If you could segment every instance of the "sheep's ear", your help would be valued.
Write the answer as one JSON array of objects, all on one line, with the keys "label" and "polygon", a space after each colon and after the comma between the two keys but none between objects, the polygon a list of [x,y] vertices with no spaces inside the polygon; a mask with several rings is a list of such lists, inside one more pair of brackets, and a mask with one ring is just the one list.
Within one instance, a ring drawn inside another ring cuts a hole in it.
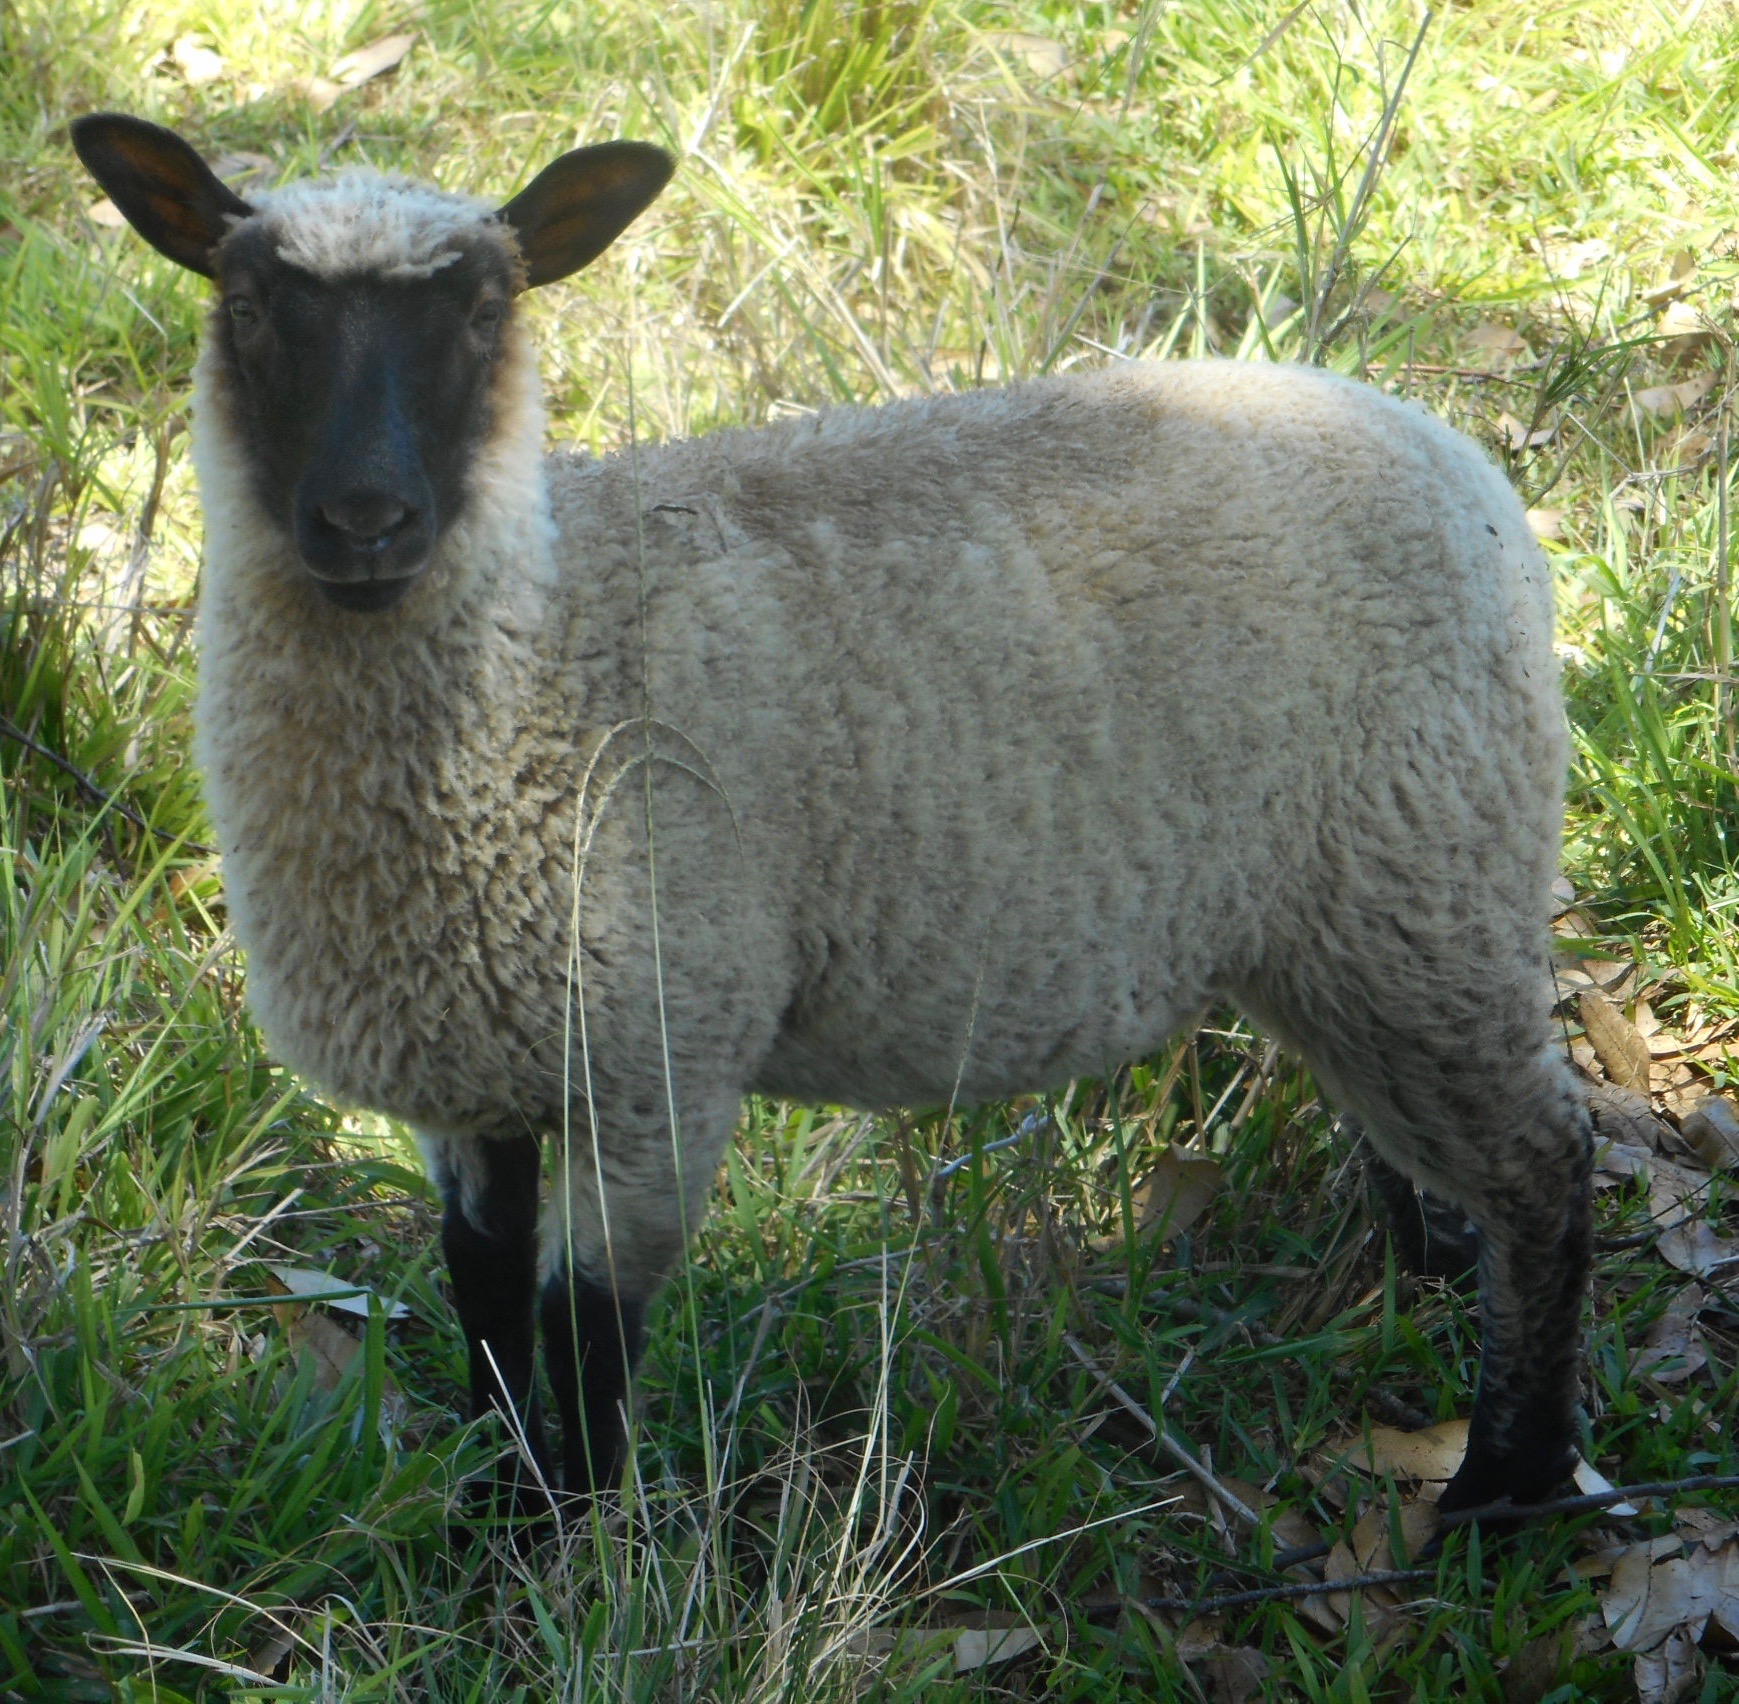
[{"label": "sheep's ear", "polygon": [[549,165],[499,210],[498,216],[514,228],[526,270],[526,287],[538,286],[564,277],[593,261],[656,197],[674,172],[674,159],[658,147],[636,142],[617,141],[571,150]]},{"label": "sheep's ear", "polygon": [[72,140],[79,157],[135,230],[158,250],[182,266],[208,277],[214,276],[212,253],[234,219],[250,216],[252,208],[223,184],[187,142],[163,127],[123,114],[91,114],[72,122]]}]

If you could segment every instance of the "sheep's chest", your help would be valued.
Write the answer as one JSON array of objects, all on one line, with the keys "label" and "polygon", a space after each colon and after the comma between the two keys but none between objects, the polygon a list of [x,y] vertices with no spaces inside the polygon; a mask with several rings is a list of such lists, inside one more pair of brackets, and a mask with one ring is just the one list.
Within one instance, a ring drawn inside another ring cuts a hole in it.
[{"label": "sheep's chest", "polygon": [[249,1000],[275,1052],[331,1094],[428,1126],[474,1128],[545,1118],[559,1099],[574,770],[584,755],[541,750],[525,733],[526,719],[496,727],[480,695],[455,695],[442,706],[445,738],[427,738],[429,710],[397,706],[422,726],[416,740],[370,737],[365,718],[344,715],[341,700],[329,715],[226,717],[225,671],[203,683],[201,736],[210,802],[222,845],[233,926],[248,958]]}]

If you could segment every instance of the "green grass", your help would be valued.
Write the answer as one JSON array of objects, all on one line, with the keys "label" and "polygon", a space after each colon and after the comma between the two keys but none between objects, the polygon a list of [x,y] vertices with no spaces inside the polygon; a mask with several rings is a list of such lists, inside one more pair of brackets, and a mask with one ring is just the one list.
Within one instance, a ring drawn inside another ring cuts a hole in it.
[{"label": "green grass", "polygon": [[[1739,1017],[1733,691],[1719,476],[1739,281],[1739,17],[1725,7],[1475,0],[1441,9],[1399,88],[1423,15],[1415,6],[798,0],[692,6],[334,4],[239,14],[204,1],[13,0],[0,39],[0,1251],[0,1696],[63,1698],[1222,1697],[1208,1644],[1263,1652],[1275,1696],[1348,1700],[1501,1696],[1514,1657],[1546,1652],[1532,1698],[1633,1697],[1629,1657],[1573,1643],[1598,1598],[1566,1565],[1635,1523],[1564,1521],[1498,1549],[1456,1536],[1427,1595],[1385,1627],[1367,1607],[1338,1627],[1273,1603],[1206,1625],[1126,1601],[1265,1583],[1286,1536],[1221,1528],[1152,1445],[1070,1343],[1221,1472],[1331,1538],[1351,1530],[1360,1492],[1336,1462],[1369,1422],[1467,1412],[1477,1339],[1461,1298],[1393,1273],[1341,1138],[1306,1077],[1228,1016],[1111,1085],[1080,1084],[1051,1104],[890,1118],[751,1102],[687,1276],[665,1298],[646,1360],[633,1513],[529,1556],[446,1541],[458,1486],[490,1446],[456,1426],[463,1352],[443,1298],[434,1207],[401,1131],[321,1105],[273,1064],[251,1025],[186,746],[199,523],[181,429],[200,291],[132,237],[94,225],[64,123],[106,105],[177,123],[213,156],[259,154],[266,177],[367,160],[502,196],[574,140],[640,135],[686,155],[673,188],[609,259],[537,302],[554,430],[602,449],[653,436],[1140,354],[1320,359],[1418,398],[1493,448],[1531,504],[1551,511],[1576,752],[1566,867],[1611,956],[1639,960],[1666,1021]],[[1636,1373],[1636,1349],[1685,1281],[1644,1246],[1602,1255],[1593,1322],[1590,1457],[1615,1481],[1733,1470],[1739,1315],[1711,1284],[1708,1369],[1676,1384]],[[376,1309],[340,1378],[270,1289],[272,1262],[322,1268],[409,1309],[399,1324]],[[1138,1229],[1139,1186],[1174,1139],[1211,1149],[1225,1170],[1212,1210],[1177,1237]],[[339,55],[400,27],[417,40],[398,72],[320,103]],[[1040,1636],[1020,1657],[955,1674],[953,1637],[988,1614]],[[1680,419],[1634,398],[1704,372],[1718,380]],[[1600,1230],[1621,1238],[1646,1222],[1635,1192],[1606,1193]],[[175,44],[192,35],[223,62],[193,87]],[[1661,335],[1673,295],[1706,316],[1687,343]],[[1735,1696],[1734,1671],[1707,1652],[1699,1699]],[[1386,110],[1393,141],[1366,174]]]}]

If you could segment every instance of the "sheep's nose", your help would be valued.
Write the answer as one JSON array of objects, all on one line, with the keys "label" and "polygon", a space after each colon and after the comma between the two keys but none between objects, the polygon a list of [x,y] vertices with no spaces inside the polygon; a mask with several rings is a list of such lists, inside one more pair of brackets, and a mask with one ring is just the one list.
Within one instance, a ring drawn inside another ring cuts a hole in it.
[{"label": "sheep's nose", "polygon": [[366,492],[352,493],[321,503],[317,511],[320,520],[341,534],[352,549],[367,553],[382,553],[397,535],[415,520],[414,512],[401,500],[388,493]]}]

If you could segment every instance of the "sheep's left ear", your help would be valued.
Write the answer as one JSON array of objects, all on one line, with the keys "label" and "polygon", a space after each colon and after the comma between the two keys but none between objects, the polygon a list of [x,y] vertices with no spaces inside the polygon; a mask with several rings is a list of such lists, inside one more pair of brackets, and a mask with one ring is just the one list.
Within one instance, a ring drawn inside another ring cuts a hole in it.
[{"label": "sheep's left ear", "polygon": [[525,265],[527,288],[563,278],[594,260],[656,197],[671,177],[676,161],[660,148],[638,142],[616,141],[572,150],[555,160],[497,212],[514,229]]}]

